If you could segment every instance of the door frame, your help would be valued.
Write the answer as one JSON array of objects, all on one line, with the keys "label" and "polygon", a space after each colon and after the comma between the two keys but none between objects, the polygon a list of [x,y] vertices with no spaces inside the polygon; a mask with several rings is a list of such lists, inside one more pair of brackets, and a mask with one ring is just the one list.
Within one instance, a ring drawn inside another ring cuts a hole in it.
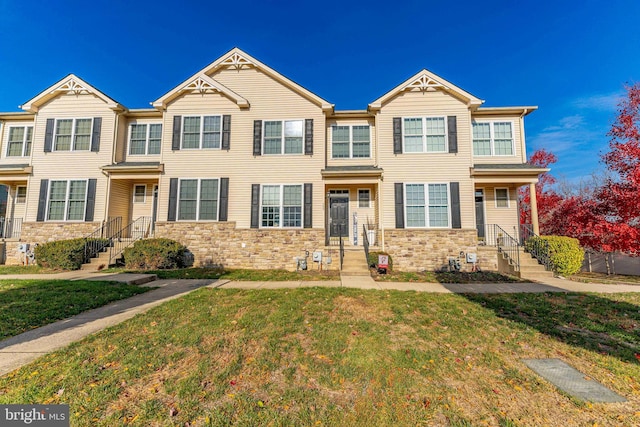
[{"label": "door frame", "polygon": [[479,238],[478,227],[477,208],[476,204],[478,203],[476,200],[477,194],[476,196],[477,191],[482,193],[482,206],[483,224],[484,228],[482,237],[486,240],[486,233],[487,235],[486,224],[487,219],[486,210],[486,193],[484,187],[479,187],[474,189],[474,212],[476,221],[477,238]]},{"label": "door frame", "polygon": [[328,206],[328,224],[329,228],[328,233],[329,238],[336,237],[331,235],[332,222],[331,213],[331,208],[333,200],[338,199],[347,199],[346,208],[347,208],[345,221],[346,229],[346,235],[342,236],[349,241],[350,231],[349,223],[350,201],[350,190],[343,188],[336,188],[328,190],[328,197],[329,201]]}]

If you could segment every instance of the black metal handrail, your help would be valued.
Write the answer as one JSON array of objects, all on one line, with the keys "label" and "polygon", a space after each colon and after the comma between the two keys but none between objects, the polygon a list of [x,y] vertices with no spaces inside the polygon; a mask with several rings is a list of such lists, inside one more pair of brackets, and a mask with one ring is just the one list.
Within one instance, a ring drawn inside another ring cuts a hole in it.
[{"label": "black metal handrail", "polygon": [[116,257],[117,257],[128,247],[132,245],[139,240],[150,237],[153,231],[152,228],[152,217],[139,217],[123,228],[119,230],[112,243],[109,249],[109,265],[112,265]]},{"label": "black metal handrail", "polygon": [[518,241],[497,224],[489,224],[487,227],[487,242],[497,247],[499,252],[503,253],[510,261],[517,272],[520,267],[520,250],[519,252],[520,245]]},{"label": "black metal handrail", "polygon": [[530,253],[533,257],[549,271],[553,269],[553,263],[550,256],[550,250],[548,241],[544,240],[534,232],[531,224],[521,224],[520,229],[520,241],[526,252]]},{"label": "black metal handrail", "polygon": [[368,237],[367,227],[363,224],[363,244],[365,255],[366,261],[367,259],[367,265],[369,262],[369,247],[370,243]]},{"label": "black metal handrail", "polygon": [[84,262],[87,263],[91,259],[111,245],[111,240],[120,228],[122,221],[122,217],[115,217],[110,218],[90,234],[84,237],[85,241],[84,248]]}]

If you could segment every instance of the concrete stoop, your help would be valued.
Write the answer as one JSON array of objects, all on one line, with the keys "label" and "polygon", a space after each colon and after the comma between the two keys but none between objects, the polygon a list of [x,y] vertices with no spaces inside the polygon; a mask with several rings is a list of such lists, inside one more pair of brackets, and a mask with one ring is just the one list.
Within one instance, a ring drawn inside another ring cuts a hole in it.
[{"label": "concrete stoop", "polygon": [[363,249],[347,249],[344,254],[343,263],[341,273],[341,275],[352,276],[369,276],[370,274],[368,264]]},{"label": "concrete stoop", "polygon": [[503,253],[501,258],[499,256],[499,271],[525,279],[534,280],[543,280],[549,278],[553,278],[553,272],[547,271],[543,265],[542,265],[530,254],[521,249],[519,255],[519,259],[520,265],[518,269],[511,263],[507,255]]}]

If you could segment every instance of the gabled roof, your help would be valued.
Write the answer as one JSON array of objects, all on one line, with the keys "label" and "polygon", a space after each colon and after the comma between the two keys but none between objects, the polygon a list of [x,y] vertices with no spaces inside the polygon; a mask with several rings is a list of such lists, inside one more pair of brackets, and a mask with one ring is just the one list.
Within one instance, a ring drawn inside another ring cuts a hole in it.
[{"label": "gabled roof", "polygon": [[379,110],[382,105],[402,92],[413,90],[418,90],[423,92],[441,90],[445,91],[462,100],[470,107],[476,107],[482,104],[484,101],[478,98],[456,86],[446,80],[427,70],[425,69],[419,72],[368,105],[370,110]]},{"label": "gabled roof", "polygon": [[[332,111],[333,105],[300,85],[282,75],[276,71],[236,47],[231,50],[201,70],[169,92],[151,104],[157,108],[161,108],[166,105],[169,101],[185,91],[197,91],[201,90],[198,81],[202,81],[212,85],[213,82],[225,89],[246,103],[246,105],[237,105],[248,107],[248,102],[208,76],[212,75],[216,71],[223,68],[231,68],[239,70],[246,68],[255,68],[319,106],[326,111]],[[235,99],[220,90],[218,90],[233,99]],[[213,90],[213,88],[207,88],[207,90]]]},{"label": "gabled roof", "polygon": [[208,93],[221,93],[233,101],[242,108],[249,107],[249,102],[244,98],[230,89],[205,74],[201,73],[186,81],[161,97],[161,98],[151,104],[158,109],[163,109],[174,99],[186,92],[192,93],[196,92],[201,94]]},{"label": "gabled roof", "polygon": [[73,94],[77,95],[86,94],[92,94],[105,102],[110,109],[117,111],[125,111],[127,108],[120,104],[83,80],[73,74],[70,74],[43,91],[35,97],[20,106],[21,109],[34,113],[38,111],[39,107],[54,98],[62,94]]}]

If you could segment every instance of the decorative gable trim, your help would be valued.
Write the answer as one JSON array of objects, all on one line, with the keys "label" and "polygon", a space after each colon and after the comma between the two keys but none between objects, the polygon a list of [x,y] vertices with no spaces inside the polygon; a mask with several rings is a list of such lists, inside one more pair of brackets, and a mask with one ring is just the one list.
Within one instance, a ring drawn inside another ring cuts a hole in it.
[{"label": "decorative gable trim", "polygon": [[247,68],[256,67],[256,64],[250,59],[245,56],[239,51],[232,51],[233,53],[220,62],[220,66],[225,66],[232,69],[240,70],[243,68]]},{"label": "decorative gable trim", "polygon": [[165,109],[170,102],[182,94],[187,93],[192,93],[207,94],[218,93],[223,95],[235,102],[240,108],[249,108],[249,102],[241,96],[225,86],[204,74],[199,74],[166,94],[152,104],[156,108],[161,109]]},{"label": "decorative gable trim", "polygon": [[43,91],[35,97],[20,106],[21,109],[34,113],[38,111],[39,107],[58,96],[67,94],[76,96],[87,95],[93,95],[105,102],[109,108],[115,111],[126,111],[126,108],[109,97],[86,82],[73,74],[69,75]]}]

